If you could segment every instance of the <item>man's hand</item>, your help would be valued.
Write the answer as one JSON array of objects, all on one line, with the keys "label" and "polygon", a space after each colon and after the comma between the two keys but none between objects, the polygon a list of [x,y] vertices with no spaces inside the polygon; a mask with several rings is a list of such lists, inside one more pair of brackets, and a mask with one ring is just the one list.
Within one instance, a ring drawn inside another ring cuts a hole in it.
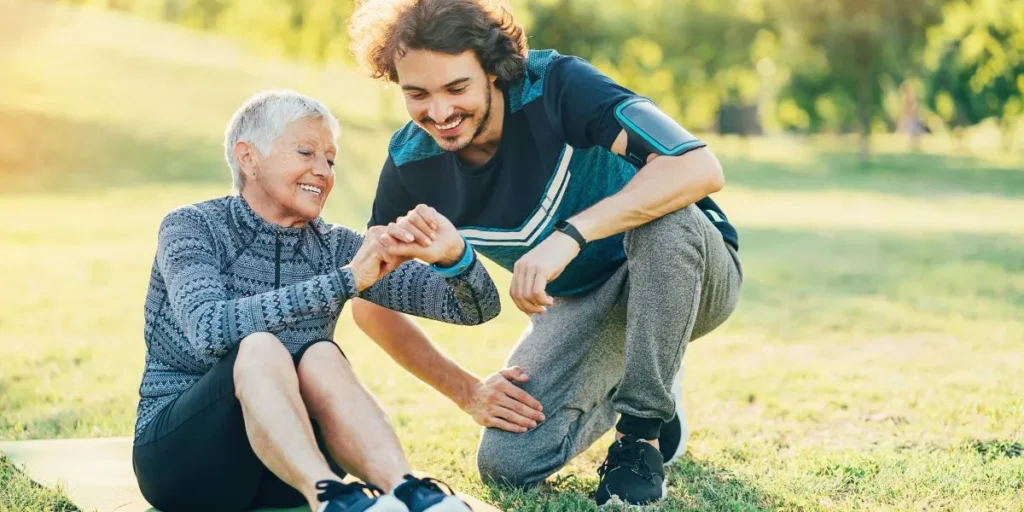
[{"label": "man's hand", "polygon": [[566,234],[555,230],[542,242],[528,252],[515,263],[510,290],[510,295],[519,309],[527,314],[544,313],[547,306],[553,305],[553,300],[545,291],[547,284],[558,277],[569,263],[576,257],[580,250],[578,243]]},{"label": "man's hand", "polygon": [[379,238],[385,234],[385,228],[378,226],[368,228],[365,234],[362,245],[348,266],[353,274],[357,290],[361,291],[371,286],[385,275],[393,270],[410,258],[390,254],[381,242]]},{"label": "man's hand", "polygon": [[388,225],[379,239],[391,255],[407,258],[417,258],[429,264],[434,263],[445,267],[455,265],[461,258],[466,248],[464,241],[450,221],[431,207],[421,204],[415,208]]},{"label": "man's hand", "polygon": [[479,383],[473,391],[468,402],[461,407],[474,418],[476,422],[485,427],[490,427],[516,433],[523,433],[534,427],[545,419],[540,402],[511,382],[525,382],[530,379],[521,368],[517,366],[500,370]]}]

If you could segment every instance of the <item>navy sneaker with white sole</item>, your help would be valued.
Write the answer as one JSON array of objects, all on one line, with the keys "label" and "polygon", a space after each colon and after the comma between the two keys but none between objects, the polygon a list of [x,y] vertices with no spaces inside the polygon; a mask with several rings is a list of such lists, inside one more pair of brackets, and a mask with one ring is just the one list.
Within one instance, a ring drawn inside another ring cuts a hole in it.
[{"label": "navy sneaker with white sole", "polygon": [[[406,506],[410,512],[471,512],[471,508],[464,502],[444,483],[432,478],[417,478],[411,475],[405,475],[405,481],[395,488],[391,493]],[[442,489],[441,484],[447,488],[447,493]]]},{"label": "navy sneaker with white sole", "polygon": [[682,384],[684,369],[681,365],[673,380],[672,387],[672,393],[675,400],[676,415],[672,419],[662,425],[659,436],[659,447],[666,466],[672,465],[680,460],[682,454],[685,453],[689,432],[682,404]]},{"label": "navy sneaker with white sole", "polygon": [[339,481],[325,480],[317,483],[316,487],[319,492],[317,497],[322,503],[316,512],[408,512],[408,508],[400,501],[393,496],[384,493],[378,487],[359,482],[345,483]]}]

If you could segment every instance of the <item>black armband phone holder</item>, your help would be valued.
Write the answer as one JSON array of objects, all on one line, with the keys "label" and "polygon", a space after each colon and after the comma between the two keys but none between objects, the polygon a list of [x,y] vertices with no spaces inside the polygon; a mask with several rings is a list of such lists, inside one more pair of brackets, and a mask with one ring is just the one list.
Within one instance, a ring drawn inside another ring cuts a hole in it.
[{"label": "black armband phone holder", "polygon": [[649,98],[637,97],[621,102],[615,109],[615,117],[627,134],[627,146],[625,154],[620,156],[639,168],[646,164],[649,155],[677,156],[707,145],[703,141],[699,140],[662,111]]}]

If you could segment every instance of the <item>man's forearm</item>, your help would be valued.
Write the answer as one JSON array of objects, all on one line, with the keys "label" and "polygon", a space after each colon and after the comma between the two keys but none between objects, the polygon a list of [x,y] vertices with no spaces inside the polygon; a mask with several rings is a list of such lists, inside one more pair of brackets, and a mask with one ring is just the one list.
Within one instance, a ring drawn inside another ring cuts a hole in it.
[{"label": "man's forearm", "polygon": [[353,299],[352,308],[353,317],[357,325],[402,367],[443,394],[464,409],[472,393],[474,387],[480,383],[479,378],[445,355],[410,318],[400,313],[382,307],[362,299]]},{"label": "man's forearm", "polygon": [[588,241],[597,240],[633,229],[689,205],[721,189],[724,181],[720,165],[712,153],[704,147],[679,156],[660,156],[649,161],[620,192],[608,197],[589,208],[568,219]]}]

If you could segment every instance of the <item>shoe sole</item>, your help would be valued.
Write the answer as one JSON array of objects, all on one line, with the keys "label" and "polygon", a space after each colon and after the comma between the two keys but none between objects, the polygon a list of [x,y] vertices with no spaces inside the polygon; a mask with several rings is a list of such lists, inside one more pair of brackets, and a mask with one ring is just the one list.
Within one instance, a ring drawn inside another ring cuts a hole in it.
[{"label": "shoe sole", "polygon": [[449,496],[440,502],[424,510],[423,512],[471,512],[472,509],[459,498],[455,496]]},{"label": "shoe sole", "polygon": [[373,505],[365,510],[365,512],[409,512],[409,510],[405,504],[390,494],[386,494],[379,497]]},{"label": "shoe sole", "polygon": [[[667,495],[668,491],[667,480],[664,480],[662,486],[662,494],[660,498],[643,505],[629,504],[620,500],[610,500],[604,504],[598,506],[598,510],[608,510],[612,508],[619,509],[624,508],[627,510],[641,510],[661,502]],[[614,498],[618,498],[616,494]],[[618,501],[617,504],[613,502]]]},{"label": "shoe sole", "polygon": [[672,393],[675,400],[676,414],[679,418],[681,431],[680,440],[675,452],[668,459],[664,461],[664,466],[667,467],[674,465],[681,459],[680,455],[685,453],[687,440],[688,442],[689,433],[684,420],[684,412],[682,406],[682,382],[684,369],[681,365],[674,377],[672,384]]}]

